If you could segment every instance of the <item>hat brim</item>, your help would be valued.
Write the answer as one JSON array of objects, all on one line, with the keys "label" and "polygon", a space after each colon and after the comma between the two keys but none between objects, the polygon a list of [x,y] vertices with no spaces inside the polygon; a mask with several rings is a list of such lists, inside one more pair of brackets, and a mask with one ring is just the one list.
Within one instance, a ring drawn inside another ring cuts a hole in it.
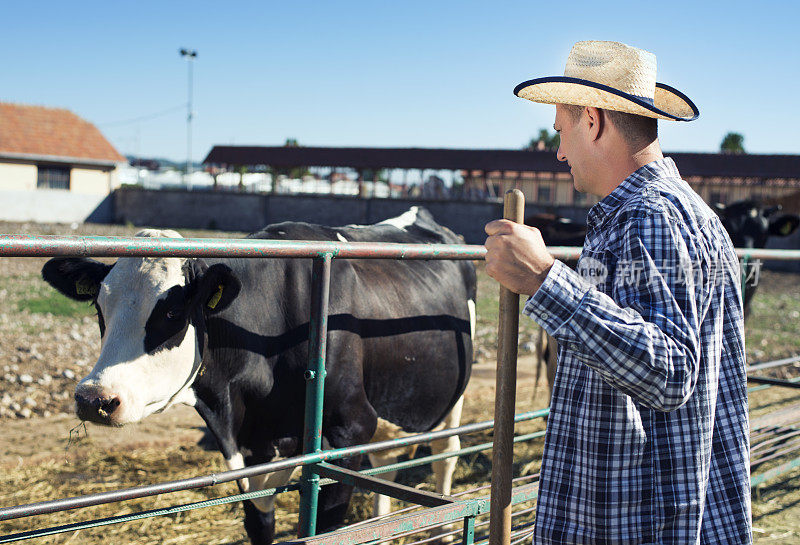
[{"label": "hat brim", "polygon": [[629,94],[608,86],[587,80],[564,76],[554,76],[528,80],[516,86],[514,90],[515,95],[534,102],[550,104],[569,104],[581,106],[589,106],[667,120],[684,121],[691,121],[699,118],[699,111],[695,104],[683,93],[665,84],[656,83],[655,93],[652,101],[647,98]]}]

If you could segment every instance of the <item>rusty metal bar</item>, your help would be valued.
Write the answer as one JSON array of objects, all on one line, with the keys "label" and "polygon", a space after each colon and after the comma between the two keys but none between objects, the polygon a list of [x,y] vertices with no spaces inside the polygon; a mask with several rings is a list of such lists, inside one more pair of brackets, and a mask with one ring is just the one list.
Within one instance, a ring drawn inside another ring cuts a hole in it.
[{"label": "rusty metal bar", "polygon": [[792,364],[800,362],[800,356],[794,356],[788,358],[776,360],[760,363],[755,363],[747,366],[746,371],[751,372],[759,370]]},{"label": "rusty metal bar", "polygon": [[484,499],[471,499],[429,509],[421,513],[415,513],[404,516],[351,529],[341,529],[334,532],[297,540],[284,542],[287,545],[330,545],[334,544],[343,545],[354,545],[382,539],[398,533],[411,530],[421,526],[439,523],[445,523],[484,513],[488,510],[488,502]]},{"label": "rusty metal bar", "polygon": [[[490,545],[509,545],[511,532],[511,502],[514,426],[514,418],[519,320],[519,295],[501,285],[500,290],[498,343],[496,380],[495,415],[496,421],[492,459],[490,529],[489,527]],[[519,223],[524,222],[524,196],[520,190],[515,189],[505,193],[504,210],[504,218]]]},{"label": "rusty metal bar", "polygon": [[[322,447],[322,431],[324,386],[326,371],[326,344],[332,255],[327,253],[314,259],[312,268],[309,337],[309,362],[305,373],[306,385],[306,393],[304,415],[304,454],[320,452]],[[317,510],[320,487],[320,477],[313,464],[303,466],[301,480],[301,499],[298,530],[299,537],[315,535],[316,531]]]},{"label": "rusty metal bar", "polygon": [[426,259],[454,259],[461,260],[484,259],[486,249],[480,245],[408,244],[376,242],[346,242],[246,239],[221,239],[142,237],[11,235],[0,235],[0,257],[44,257],[48,256],[105,257],[238,257],[243,258],[264,257],[301,258],[319,257],[328,253],[335,258]]},{"label": "rusty metal bar", "polygon": [[[481,260],[485,258],[485,248],[481,245],[412,244],[369,242],[297,241],[289,240],[176,238],[154,237],[68,236],[8,234],[0,234],[0,257],[37,257],[60,256],[91,257],[269,257],[302,258],[317,257],[329,252],[336,258],[371,259],[434,259]],[[747,255],[754,259],[775,260],[781,261],[800,260],[800,250],[736,249],[739,258]],[[548,250],[556,259],[569,260],[579,259],[581,252],[581,247],[548,246]]]},{"label": "rusty metal bar", "polygon": [[411,502],[426,507],[436,507],[453,503],[456,499],[446,495],[430,492],[403,485],[325,463],[319,463],[312,466],[319,475],[347,484],[355,486],[404,501]]}]

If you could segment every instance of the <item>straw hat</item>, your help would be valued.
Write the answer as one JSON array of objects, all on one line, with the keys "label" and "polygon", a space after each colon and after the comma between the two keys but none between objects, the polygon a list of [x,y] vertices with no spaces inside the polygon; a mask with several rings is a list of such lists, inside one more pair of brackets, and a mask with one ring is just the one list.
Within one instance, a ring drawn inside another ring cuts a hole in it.
[{"label": "straw hat", "polygon": [[569,55],[563,76],[537,78],[523,82],[515,87],[514,94],[534,102],[553,104],[569,104],[583,106],[590,106],[667,120],[691,121],[699,117],[699,111],[693,102],[679,91],[667,85],[656,82],[656,57],[652,53],[617,42],[599,41],[581,41],[574,45]]}]

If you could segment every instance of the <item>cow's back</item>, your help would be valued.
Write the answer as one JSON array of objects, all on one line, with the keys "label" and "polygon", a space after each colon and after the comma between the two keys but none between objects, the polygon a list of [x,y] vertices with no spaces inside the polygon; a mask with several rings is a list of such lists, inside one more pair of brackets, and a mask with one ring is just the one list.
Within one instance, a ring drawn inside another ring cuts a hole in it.
[{"label": "cow's back", "polygon": [[[467,385],[472,359],[472,346],[469,301],[474,305],[476,286],[475,268],[470,261],[362,259],[358,260],[335,259],[332,264],[328,327],[326,403],[344,402],[354,388],[362,388],[378,416],[400,426],[407,431],[431,430],[448,413]],[[225,260],[243,280],[241,299],[226,312],[232,316],[262,312],[263,316],[250,318],[249,327],[259,329],[253,337],[263,341],[259,348],[283,376],[298,377],[298,368],[306,365],[309,311],[311,259],[274,259],[254,260]],[[414,223],[390,222],[368,226],[326,227],[297,222],[274,224],[250,236],[269,239],[452,244],[463,243],[462,238],[436,223],[427,211],[421,209],[414,214]],[[302,390],[290,386],[293,398]]]}]

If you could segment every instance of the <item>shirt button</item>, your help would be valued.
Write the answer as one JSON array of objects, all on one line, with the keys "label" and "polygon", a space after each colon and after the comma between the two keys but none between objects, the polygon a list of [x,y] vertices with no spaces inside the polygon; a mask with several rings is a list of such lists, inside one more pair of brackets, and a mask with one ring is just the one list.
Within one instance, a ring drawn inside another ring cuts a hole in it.
[{"label": "shirt button", "polygon": [[550,315],[546,312],[542,312],[540,316],[542,320],[548,320],[550,317]]},{"label": "shirt button", "polygon": [[569,343],[568,345],[568,349],[571,351],[577,351],[579,348],[578,344],[574,343]]}]

